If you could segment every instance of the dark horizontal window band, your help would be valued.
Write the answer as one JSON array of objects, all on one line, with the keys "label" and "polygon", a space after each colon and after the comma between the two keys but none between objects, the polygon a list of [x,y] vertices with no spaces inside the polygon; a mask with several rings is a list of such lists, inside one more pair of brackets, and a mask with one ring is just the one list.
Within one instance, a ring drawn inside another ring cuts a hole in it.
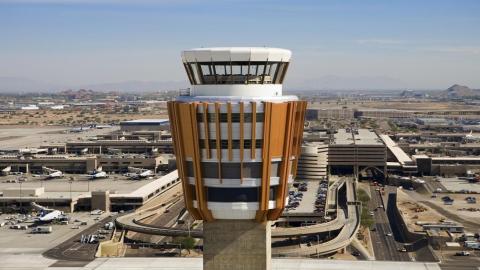
[{"label": "dark horizontal window band", "polygon": [[[240,140],[232,140],[232,149],[240,149]],[[215,140],[209,140],[209,148],[214,150],[217,146],[217,141]],[[221,143],[220,148],[224,149],[228,149],[228,140],[221,140]],[[263,140],[259,139],[255,141],[255,148],[262,148],[263,142]],[[251,140],[244,140],[244,149],[250,149],[251,147]],[[199,146],[202,150],[206,148],[205,144],[205,140],[201,139],[199,141]]]},{"label": "dark horizontal window band", "polygon": [[188,187],[189,191],[190,189],[191,198],[192,200],[196,200],[196,192],[195,185],[189,184]]},{"label": "dark horizontal window band", "polygon": [[[209,187],[205,187],[206,200],[210,202],[260,202],[261,187],[237,188],[225,188]],[[276,198],[278,186],[275,186],[270,187],[269,200],[275,200]]]},{"label": "dark horizontal window band", "polygon": [[[208,113],[207,116],[207,121],[211,123],[215,123],[216,121],[216,114],[214,113]],[[232,113],[231,116],[231,121],[237,123],[241,122],[240,121],[240,113]],[[244,123],[251,123],[252,121],[252,113],[244,113]],[[219,118],[219,122],[228,122],[228,114],[226,113],[221,113]],[[263,122],[264,118],[264,114],[262,113],[256,113],[256,122]],[[203,122],[204,118],[203,114],[198,112],[197,117],[197,122]]]},{"label": "dark horizontal window band", "polygon": [[257,62],[241,61],[243,62],[203,62],[199,63],[193,62],[183,63],[190,81],[194,85],[200,85],[204,84],[208,85],[217,84],[282,84],[289,64],[288,62],[269,62],[265,61]]},{"label": "dark horizontal window band", "polygon": [[[242,168],[240,163],[233,163],[221,163],[221,173],[222,179],[239,179],[242,172],[244,178],[262,178],[262,162],[244,162]],[[201,172],[203,178],[212,178],[217,179],[219,178],[218,171],[218,163],[210,162],[201,162]],[[278,177],[280,172],[280,161],[271,162],[271,177]],[[195,177],[193,165],[193,162],[187,160],[187,177]]]}]

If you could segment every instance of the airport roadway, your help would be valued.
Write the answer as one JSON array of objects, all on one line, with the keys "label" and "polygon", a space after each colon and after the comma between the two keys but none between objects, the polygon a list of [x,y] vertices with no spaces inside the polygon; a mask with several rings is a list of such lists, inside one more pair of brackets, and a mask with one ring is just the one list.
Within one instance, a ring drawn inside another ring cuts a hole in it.
[{"label": "airport roadway", "polygon": [[[371,199],[369,203],[369,211],[374,211],[374,218],[376,231],[371,231],[371,239],[374,250],[376,260],[387,261],[411,261],[409,257],[407,252],[402,252],[397,249],[403,247],[403,245],[395,241],[391,227],[385,210],[386,204],[384,205],[379,192],[374,189],[376,188],[370,185],[370,194],[372,195]],[[392,236],[387,236],[387,234],[392,234]],[[384,206],[380,209],[379,206]]]},{"label": "airport roadway", "polygon": [[[359,206],[355,204],[356,200],[355,185],[352,179],[343,179],[334,187],[337,191],[343,186],[345,186],[347,201],[345,208],[338,208],[337,219],[330,222],[325,226],[326,224],[287,229],[272,229],[272,237],[281,237],[299,235],[307,235],[330,230],[339,229],[340,231],[336,237],[326,242],[312,245],[305,244],[281,247],[272,248],[272,255],[294,255],[299,256],[322,255],[334,252],[349,245],[352,240],[355,236],[360,224],[360,219]],[[116,219],[116,225],[125,230],[150,235],[177,236],[185,236],[189,234],[193,237],[197,238],[201,238],[203,233],[201,230],[192,230],[188,231],[182,228],[173,228],[171,222],[183,206],[183,200],[168,200],[166,205],[159,207],[154,207],[137,212],[127,214]],[[159,214],[161,214],[157,220],[152,223],[151,218]],[[171,208],[171,211],[166,211],[167,208]],[[146,220],[150,220],[147,224]]]},{"label": "airport roadway", "polygon": [[[189,231],[185,229],[177,228],[172,228],[167,224],[173,217],[163,217],[163,214],[157,221],[149,222],[145,222],[141,220],[146,220],[159,213],[165,210],[167,206],[163,207],[153,207],[124,215],[116,219],[117,226],[126,230],[144,234],[170,236],[185,236],[189,234],[195,237],[201,238],[203,234],[201,230],[193,230]],[[272,237],[277,238],[316,234],[323,232],[342,229],[348,221],[344,210],[337,208],[337,218],[331,221],[325,223],[301,227],[280,227],[272,229]],[[332,187],[335,192],[345,184],[345,179],[341,179],[334,185]],[[178,212],[180,206],[172,206],[172,212]],[[353,189],[353,186],[352,186],[349,190]]]},{"label": "airport roadway", "polygon": [[[302,256],[316,254],[320,255],[330,253],[345,247],[350,243],[359,227],[359,214],[358,206],[353,204],[349,204],[346,209],[338,209],[337,219],[330,222],[325,227],[325,224],[294,228],[283,229],[272,229],[272,237],[281,237],[297,235],[306,235],[313,234],[327,230],[340,229],[339,235],[333,239],[324,243],[308,246],[306,245],[281,247],[272,249],[272,254],[278,255],[295,254]],[[169,206],[172,210],[160,216],[176,213],[183,207],[183,201],[178,201],[174,202],[170,200],[167,205],[160,207],[156,207],[142,211],[127,214],[116,219],[117,226],[126,230],[151,235],[176,236],[185,236],[189,234],[193,237],[197,238],[201,238],[203,233],[201,230],[194,230],[188,231],[182,228],[171,228],[171,221],[176,216],[162,217],[153,222],[145,222],[155,215],[164,212]],[[342,180],[336,187],[336,191],[345,184],[346,188],[348,202],[356,202],[354,182],[350,180]]]},{"label": "airport roadway", "polygon": [[174,236],[185,236],[189,234],[193,237],[197,238],[202,237],[202,231],[198,230],[193,230],[189,231],[185,229],[181,229],[171,228],[173,222],[178,216],[180,212],[184,207],[183,197],[175,197],[167,200],[162,204],[165,206],[154,207],[137,212],[133,212],[122,216],[115,220],[116,226],[125,230],[143,234],[146,236],[141,236],[137,240],[142,240],[148,242],[149,235]]},{"label": "airport roadway", "polygon": [[[133,222],[134,224],[142,226],[148,228],[152,227],[153,228],[171,227],[175,222],[179,214],[184,207],[183,196],[178,199],[173,201],[168,205],[157,210],[155,214],[151,215],[142,216],[138,216],[131,219],[127,223]],[[148,234],[139,233],[133,233],[133,237],[129,237],[133,240],[144,242],[151,242],[152,235]]]},{"label": "airport roadway", "polygon": [[337,218],[331,221],[323,223],[313,225],[298,227],[278,227],[272,228],[272,238],[277,238],[290,237],[304,235],[312,235],[324,232],[338,230],[345,226],[346,221],[345,212],[339,208],[337,208]]},{"label": "airport roadway", "polygon": [[351,179],[345,181],[346,186],[347,200],[348,204],[346,210],[345,208],[347,218],[342,228],[336,237],[326,242],[311,245],[305,244],[272,248],[272,255],[281,256],[300,256],[323,255],[331,253],[344,248],[349,245],[355,236],[360,224],[360,218],[359,207],[353,203],[356,201],[355,186]]},{"label": "airport roadway", "polygon": [[[97,251],[98,243],[93,244],[85,243],[80,243],[81,235],[87,235],[96,234],[99,229],[103,229],[104,224],[113,220],[111,217],[106,217],[87,229],[80,232],[72,237],[66,241],[51,249],[43,253],[45,257],[58,260],[57,266],[80,266],[94,260],[96,251]],[[71,263],[67,263],[68,260]]]},{"label": "airport roadway", "polygon": [[477,251],[471,250],[469,251],[471,255],[467,257],[461,256],[457,256],[451,255],[444,258],[440,264],[440,268],[443,270],[479,270],[480,268],[480,251]]}]

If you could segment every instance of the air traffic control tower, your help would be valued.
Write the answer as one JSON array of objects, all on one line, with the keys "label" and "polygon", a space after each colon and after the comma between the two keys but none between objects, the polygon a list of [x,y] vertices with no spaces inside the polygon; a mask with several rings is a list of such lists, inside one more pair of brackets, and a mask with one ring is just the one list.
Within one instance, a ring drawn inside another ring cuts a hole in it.
[{"label": "air traffic control tower", "polygon": [[183,51],[182,61],[192,86],[190,91],[179,96],[177,100],[168,103],[168,108],[179,174],[182,181],[186,207],[195,219],[203,220],[204,240],[204,270],[269,269],[271,260],[270,221],[279,218],[287,202],[288,187],[295,175],[303,131],[306,102],[298,100],[296,96],[282,96],[282,84],[288,68],[291,55],[289,50],[273,48],[201,48]]}]

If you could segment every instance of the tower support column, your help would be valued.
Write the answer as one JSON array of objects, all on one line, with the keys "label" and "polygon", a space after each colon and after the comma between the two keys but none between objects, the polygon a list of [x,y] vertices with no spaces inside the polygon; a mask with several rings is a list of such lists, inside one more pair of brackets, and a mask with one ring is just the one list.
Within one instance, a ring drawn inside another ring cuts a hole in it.
[{"label": "tower support column", "polygon": [[209,270],[271,270],[271,221],[260,223],[250,220],[215,220],[215,222],[205,222],[203,225],[204,244],[203,257],[203,270]]}]

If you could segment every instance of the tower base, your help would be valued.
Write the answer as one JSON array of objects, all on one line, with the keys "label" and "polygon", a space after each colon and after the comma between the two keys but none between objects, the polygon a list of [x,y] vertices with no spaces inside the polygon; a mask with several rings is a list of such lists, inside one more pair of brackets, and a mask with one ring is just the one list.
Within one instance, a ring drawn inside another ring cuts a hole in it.
[{"label": "tower base", "polygon": [[260,223],[250,220],[215,220],[213,223],[205,222],[203,225],[204,246],[203,255],[203,270],[271,270],[271,221]]}]

